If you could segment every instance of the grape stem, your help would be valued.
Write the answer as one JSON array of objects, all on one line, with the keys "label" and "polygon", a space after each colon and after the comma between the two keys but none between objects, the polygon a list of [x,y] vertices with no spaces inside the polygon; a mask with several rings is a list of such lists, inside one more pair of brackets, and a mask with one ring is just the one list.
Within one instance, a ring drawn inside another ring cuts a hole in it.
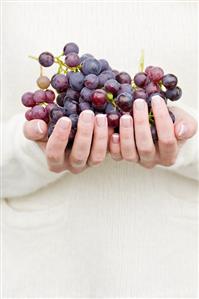
[{"label": "grape stem", "polygon": [[144,71],[144,51],[142,48],[141,53],[141,55],[139,65],[139,71],[142,72]]}]

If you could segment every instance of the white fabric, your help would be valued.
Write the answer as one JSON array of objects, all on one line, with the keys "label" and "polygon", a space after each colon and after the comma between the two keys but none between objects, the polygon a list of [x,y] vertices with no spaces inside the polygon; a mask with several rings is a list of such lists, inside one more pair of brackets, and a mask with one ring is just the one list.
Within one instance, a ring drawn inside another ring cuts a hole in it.
[{"label": "white fabric", "polygon": [[108,156],[101,166],[89,169],[77,176],[69,173],[55,174],[48,171],[44,156],[36,144],[25,139],[22,131],[23,115],[17,113],[24,110],[19,102],[22,91],[36,88],[32,81],[37,78],[39,69],[37,63],[26,59],[27,54],[37,54],[46,49],[58,55],[66,41],[75,41],[79,44],[81,53],[90,52],[107,59],[118,69],[136,73],[140,49],[145,47],[146,63],[160,65],[167,71],[177,73],[184,95],[181,101],[188,107],[196,108],[197,82],[197,69],[195,64],[197,53],[196,18],[196,4],[180,3],[173,4],[139,3],[39,3],[3,3],[3,112],[3,158],[1,162],[3,197],[1,201],[2,245],[2,298],[110,297],[197,297],[198,283],[197,279],[198,203],[198,148],[196,136],[183,147],[176,164],[170,168],[160,167],[148,170],[127,162],[115,162]]}]

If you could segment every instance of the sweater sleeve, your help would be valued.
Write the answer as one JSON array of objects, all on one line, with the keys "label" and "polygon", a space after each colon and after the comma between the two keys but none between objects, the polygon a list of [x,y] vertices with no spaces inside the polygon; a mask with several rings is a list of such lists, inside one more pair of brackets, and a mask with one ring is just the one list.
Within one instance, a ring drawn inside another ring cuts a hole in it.
[{"label": "sweater sleeve", "polygon": [[[179,152],[176,162],[173,166],[169,167],[166,167],[168,170],[176,173],[182,176],[195,180],[199,181],[199,134],[197,130],[197,133],[191,138],[186,141],[182,146]],[[184,110],[197,120],[198,118],[197,111],[192,108],[181,103],[178,103],[174,106],[178,106]],[[166,168],[162,166],[158,166],[160,167],[165,169]]]},{"label": "sweater sleeve", "polygon": [[67,172],[67,171],[60,174],[49,172],[45,156],[42,151],[36,143],[32,141],[26,139],[23,134],[24,115],[20,114],[13,117],[7,122],[1,124],[2,132],[2,154],[0,166],[2,178],[1,183],[2,183],[1,194],[2,197],[16,197],[28,194],[33,192],[57,180]]}]

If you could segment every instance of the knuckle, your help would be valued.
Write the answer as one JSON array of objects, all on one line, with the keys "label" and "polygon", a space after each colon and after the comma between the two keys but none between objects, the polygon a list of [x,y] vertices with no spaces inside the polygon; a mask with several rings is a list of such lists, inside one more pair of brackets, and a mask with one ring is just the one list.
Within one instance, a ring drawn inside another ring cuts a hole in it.
[{"label": "knuckle", "polygon": [[160,141],[162,144],[164,146],[168,148],[172,147],[175,143],[175,138],[171,137],[170,138],[162,139],[160,139]]},{"label": "knuckle", "polygon": [[138,126],[143,126],[145,123],[146,122],[144,118],[138,117],[140,118],[135,118],[135,125]]},{"label": "knuckle", "polygon": [[153,147],[141,147],[140,149],[139,147],[139,152],[141,156],[150,156],[151,155],[153,151]]},{"label": "knuckle", "polygon": [[85,125],[80,127],[81,128],[77,128],[79,129],[79,134],[80,132],[81,137],[83,137],[87,139],[91,136],[92,128],[90,124],[86,126]]},{"label": "knuckle", "polygon": [[76,156],[73,156],[71,159],[71,165],[74,167],[78,167],[76,168],[81,167],[85,164],[85,163],[84,159],[80,157]]},{"label": "knuckle", "polygon": [[53,150],[49,150],[46,152],[46,156],[48,160],[55,163],[59,161],[59,155]]}]

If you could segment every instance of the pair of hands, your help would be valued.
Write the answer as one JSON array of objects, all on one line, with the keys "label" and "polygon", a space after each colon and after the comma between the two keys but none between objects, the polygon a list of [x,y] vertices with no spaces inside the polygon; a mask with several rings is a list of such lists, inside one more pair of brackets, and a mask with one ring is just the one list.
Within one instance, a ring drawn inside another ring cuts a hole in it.
[{"label": "pair of hands", "polygon": [[114,160],[125,160],[138,163],[147,168],[152,168],[157,164],[165,166],[169,166],[174,164],[180,148],[184,142],[195,134],[197,130],[197,121],[180,108],[174,107],[170,109],[174,114],[176,119],[175,124],[173,124],[166,105],[163,99],[158,96],[154,96],[152,100],[152,108],[158,134],[158,144],[154,145],[151,134],[148,118],[148,110],[146,102],[141,99],[135,100],[133,110],[133,118],[129,115],[123,115],[120,119],[120,134],[114,133],[114,129],[108,128],[106,115],[102,114],[95,115],[92,111],[86,110],[81,113],[78,122],[77,131],[72,149],[65,151],[71,127],[71,120],[67,117],[63,117],[58,121],[50,138],[47,141],[47,126],[45,122],[41,120],[34,120],[26,122],[24,126],[24,133],[25,137],[36,142],[43,151],[46,157],[50,171],[59,172],[66,170],[76,174],[81,172],[89,166],[99,165],[105,158],[108,150]]}]

